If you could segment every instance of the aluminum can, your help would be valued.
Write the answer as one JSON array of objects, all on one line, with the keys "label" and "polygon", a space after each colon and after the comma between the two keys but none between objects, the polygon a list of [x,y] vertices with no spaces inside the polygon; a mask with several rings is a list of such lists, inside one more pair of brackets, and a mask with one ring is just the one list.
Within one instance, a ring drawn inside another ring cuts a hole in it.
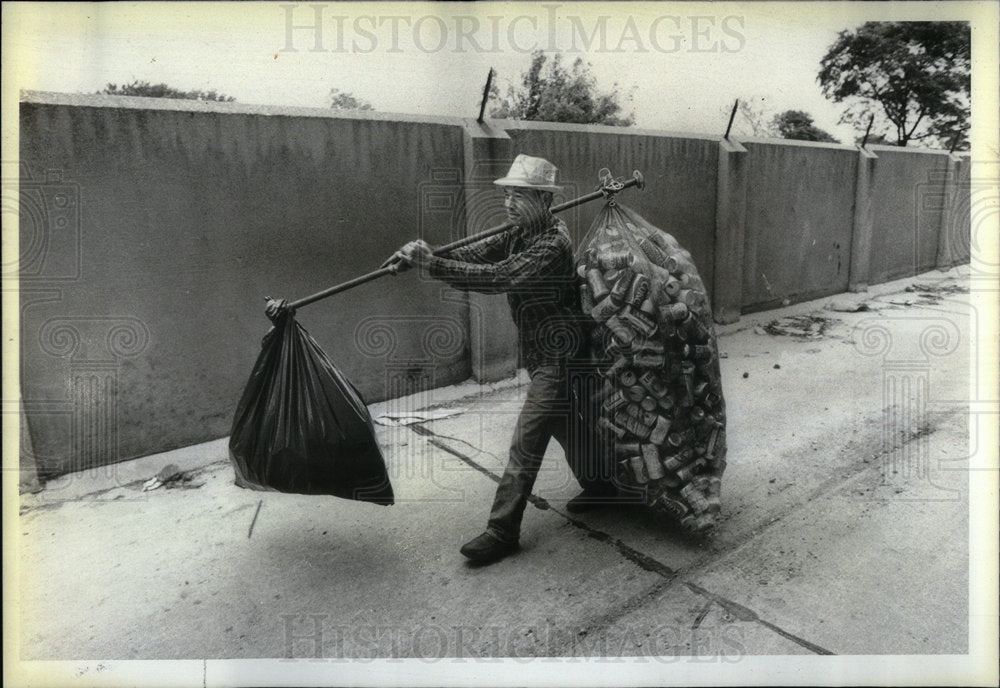
[{"label": "aluminum can", "polygon": [[688,503],[695,514],[701,514],[708,512],[709,504],[706,498],[696,486],[693,481],[680,489],[680,494]]},{"label": "aluminum can", "polygon": [[650,283],[648,277],[641,273],[637,273],[633,279],[626,299],[626,303],[635,309],[639,309],[650,293]]},{"label": "aluminum can", "polygon": [[616,342],[626,349],[629,349],[635,338],[635,334],[617,315],[613,315],[605,321],[605,326],[610,330]]},{"label": "aluminum can", "polygon": [[671,301],[676,299],[677,295],[681,290],[681,283],[675,278],[671,277],[663,282],[661,288]]},{"label": "aluminum can", "polygon": [[599,302],[609,295],[610,289],[605,282],[602,274],[600,270],[596,268],[592,268],[586,271],[586,281],[591,291],[593,300]]},{"label": "aluminum can", "polygon": [[672,303],[667,308],[667,313],[671,319],[678,323],[683,322],[689,315],[689,309],[684,303]]},{"label": "aluminum can", "polygon": [[685,288],[682,283],[682,287],[674,297],[676,302],[685,304],[689,310],[696,310],[701,302],[701,296],[693,290],[689,288]]},{"label": "aluminum can", "polygon": [[679,323],[679,327],[685,332],[687,341],[697,344],[704,344],[709,340],[710,334],[709,332],[696,316],[690,313]]},{"label": "aluminum can", "polygon": [[664,470],[671,472],[675,472],[690,460],[678,453],[670,456],[663,461]]},{"label": "aluminum can", "polygon": [[686,517],[690,518],[688,507],[682,502],[664,493],[660,495],[656,503],[659,506],[671,516],[680,521]]},{"label": "aluminum can", "polygon": [[669,445],[676,448],[680,448],[686,444],[692,439],[693,433],[689,430],[670,432],[667,437],[667,441]]},{"label": "aluminum can", "polygon": [[626,433],[625,429],[621,428],[611,421],[602,417],[598,422],[600,427],[607,429],[619,439],[623,439]]},{"label": "aluminum can", "polygon": [[590,315],[593,309],[595,304],[591,295],[591,291],[588,285],[582,282],[579,287],[581,309],[585,315]]},{"label": "aluminum can", "polygon": [[644,369],[662,369],[665,364],[665,354],[636,354],[633,358],[633,363],[636,367]]},{"label": "aluminum can", "polygon": [[633,347],[633,351],[637,353],[658,354],[665,354],[665,348],[663,343],[655,339],[642,339],[634,343]]},{"label": "aluminum can", "polygon": [[616,442],[614,448],[616,456],[628,457],[641,454],[641,445],[636,442]]},{"label": "aluminum can", "polygon": [[624,304],[633,280],[635,276],[635,272],[628,268],[623,268],[610,291],[610,298],[619,306],[625,305]]},{"label": "aluminum can", "polygon": [[705,464],[705,460],[700,458],[676,471],[677,478],[683,483],[689,482],[702,468]]},{"label": "aluminum can", "polygon": [[628,325],[632,329],[644,337],[650,337],[656,332],[657,324],[655,320],[641,311],[627,304],[619,315],[620,319]]},{"label": "aluminum can", "polygon": [[639,383],[643,385],[653,397],[660,398],[668,394],[668,387],[657,374],[652,371],[645,371],[639,378]]},{"label": "aluminum can", "polygon": [[644,387],[638,384],[634,384],[623,390],[626,397],[630,402],[640,402],[646,395],[646,391]]},{"label": "aluminum can", "polygon": [[656,445],[647,444],[642,446],[642,456],[646,469],[648,477],[652,480],[658,480],[664,477],[665,473],[660,461]]},{"label": "aluminum can", "polygon": [[650,433],[650,441],[656,445],[662,445],[667,438],[670,428],[670,422],[662,416],[657,416],[653,427]]},{"label": "aluminum can", "polygon": [[640,455],[629,457],[629,460],[633,475],[638,484],[646,484],[649,480],[649,479],[646,473],[645,463]]},{"label": "aluminum can", "polygon": [[626,434],[630,434],[641,441],[645,441],[649,436],[650,432],[650,428],[646,427],[639,421],[619,411],[616,417],[617,424],[625,429]]},{"label": "aluminum can", "polygon": [[708,478],[708,487],[706,499],[708,506],[707,512],[715,514],[721,512],[721,504],[720,500],[721,490],[721,479],[715,475]]},{"label": "aluminum can", "polygon": [[635,255],[630,251],[627,250],[623,251],[608,251],[598,252],[596,257],[597,265],[601,270],[618,269],[627,268],[634,264],[635,260]]},{"label": "aluminum can", "polygon": [[650,261],[658,266],[665,267],[667,256],[663,249],[656,244],[648,237],[640,242],[639,247]]},{"label": "aluminum can", "polygon": [[602,300],[598,301],[592,309],[590,315],[596,321],[604,323],[612,317],[618,312],[620,307],[611,300],[609,296],[605,296]]},{"label": "aluminum can", "polygon": [[602,407],[604,411],[610,413],[620,408],[629,402],[621,391],[616,391],[614,394],[603,402]]},{"label": "aluminum can", "polygon": [[691,272],[694,272],[694,265],[685,258],[678,254],[670,255],[665,262],[664,267],[670,272],[674,274],[683,274]]},{"label": "aluminum can", "polygon": [[652,428],[657,419],[657,414],[644,410],[639,403],[631,402],[624,409],[628,417],[636,421],[645,427]]}]

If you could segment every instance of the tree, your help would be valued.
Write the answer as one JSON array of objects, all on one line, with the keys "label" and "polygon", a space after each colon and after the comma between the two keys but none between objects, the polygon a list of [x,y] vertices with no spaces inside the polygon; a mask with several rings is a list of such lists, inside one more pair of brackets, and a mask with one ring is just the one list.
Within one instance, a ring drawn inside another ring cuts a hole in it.
[{"label": "tree", "polygon": [[165,84],[150,84],[149,82],[136,80],[128,84],[118,85],[109,82],[103,91],[97,91],[98,94],[132,96],[166,98],[229,102],[234,102],[235,98],[218,93],[214,90],[208,91],[195,90],[191,91],[184,91],[173,88]]},{"label": "tree", "polygon": [[343,92],[336,88],[330,89],[330,107],[334,109],[347,110],[372,110],[374,109],[370,102],[356,97],[352,94],[347,92]]},{"label": "tree", "polygon": [[839,141],[828,133],[814,125],[812,116],[803,111],[788,110],[773,117],[773,126],[778,135],[783,138],[788,139],[823,142],[839,143]]},{"label": "tree", "polygon": [[748,98],[739,98],[737,116],[733,126],[739,128],[737,123],[741,123],[750,131],[750,136],[757,137],[776,137],[777,133],[774,127],[774,117],[769,115],[771,111],[766,104],[766,98],[762,96],[752,96]]},{"label": "tree", "polygon": [[[500,100],[499,105],[491,110],[490,116],[498,118],[628,126],[634,124],[634,113],[622,116],[621,96],[615,83],[609,92],[598,92],[596,80],[590,70],[590,65],[577,58],[568,69],[561,63],[561,54],[557,53],[550,60],[541,50],[533,52],[530,67],[522,74],[520,87],[510,86],[505,97]],[[495,84],[491,89],[491,95],[499,97],[499,89]]]},{"label": "tree", "polygon": [[970,27],[966,22],[867,22],[854,32],[842,31],[821,62],[821,68],[817,78],[826,96],[837,102],[848,102],[848,107],[840,119],[861,131],[867,126],[870,113],[876,114],[876,119],[900,147],[912,141],[930,141],[949,148],[966,146],[969,116],[970,72]]}]

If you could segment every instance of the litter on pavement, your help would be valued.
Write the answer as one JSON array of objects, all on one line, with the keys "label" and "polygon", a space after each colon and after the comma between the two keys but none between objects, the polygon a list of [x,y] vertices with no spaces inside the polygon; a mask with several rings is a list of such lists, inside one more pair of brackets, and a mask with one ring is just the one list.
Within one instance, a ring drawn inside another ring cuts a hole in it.
[{"label": "litter on pavement", "polygon": [[405,426],[427,421],[438,420],[462,414],[467,410],[464,408],[454,408],[452,409],[433,410],[401,413],[384,413],[374,418],[374,422],[384,426]]}]

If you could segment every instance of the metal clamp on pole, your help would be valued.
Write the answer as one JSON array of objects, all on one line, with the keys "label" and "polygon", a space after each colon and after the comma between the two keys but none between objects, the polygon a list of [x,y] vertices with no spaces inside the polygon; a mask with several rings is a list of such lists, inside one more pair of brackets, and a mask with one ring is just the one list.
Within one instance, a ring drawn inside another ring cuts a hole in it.
[{"label": "metal clamp on pole", "polygon": [[630,186],[634,186],[641,190],[644,188],[644,179],[642,174],[638,170],[634,170],[631,182],[624,182],[621,178],[615,179],[608,168],[602,168],[598,173],[600,182],[599,186],[599,190],[611,205],[615,204],[614,198],[617,193]]}]

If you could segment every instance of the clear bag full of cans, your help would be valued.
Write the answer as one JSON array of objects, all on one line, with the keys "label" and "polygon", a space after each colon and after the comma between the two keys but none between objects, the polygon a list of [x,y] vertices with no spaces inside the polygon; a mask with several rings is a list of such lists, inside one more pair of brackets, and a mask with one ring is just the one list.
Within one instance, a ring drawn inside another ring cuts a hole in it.
[{"label": "clear bag full of cans", "polygon": [[726,466],[726,416],[711,309],[705,288],[689,253],[669,234],[648,223],[631,209],[612,203],[604,207],[581,242],[576,257],[582,310],[594,322],[589,339],[591,359],[604,379],[598,400],[597,421],[614,457],[616,481],[641,496],[646,504],[679,522],[688,532],[707,533],[715,527],[720,511],[721,478]]}]

